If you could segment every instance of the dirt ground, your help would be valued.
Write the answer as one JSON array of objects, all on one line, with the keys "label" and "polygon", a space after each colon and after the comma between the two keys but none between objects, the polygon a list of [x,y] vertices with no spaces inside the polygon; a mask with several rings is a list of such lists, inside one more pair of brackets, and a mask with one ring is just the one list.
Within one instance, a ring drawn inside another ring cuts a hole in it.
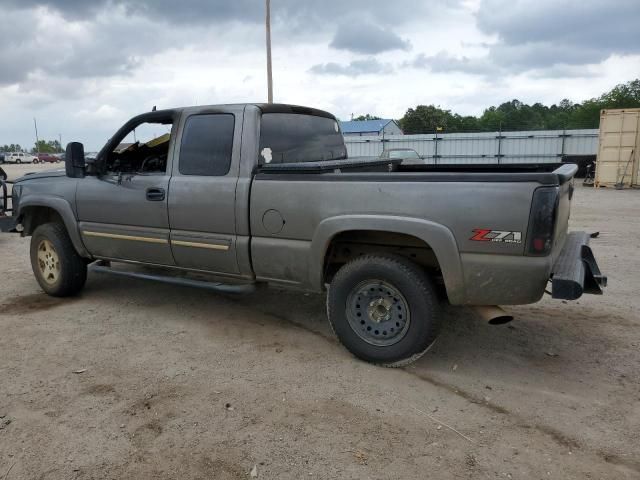
[{"label": "dirt ground", "polygon": [[[325,321],[324,297],[271,289],[236,298],[200,290],[92,274],[80,298],[61,300],[44,296],[33,278],[28,259],[29,239],[0,234],[0,479],[218,479],[257,478],[449,479],[470,478],[539,479],[639,479],[640,475],[640,327],[638,291],[640,284],[640,191],[576,189],[570,227],[602,232],[591,242],[602,269],[609,275],[609,287],[603,297],[590,296],[568,303],[547,298],[535,305],[507,308],[517,319],[507,326],[488,326],[466,309],[447,308],[443,331],[436,345],[417,363],[404,369],[383,369],[356,360],[338,344]],[[5,166],[11,177],[36,166]]]}]

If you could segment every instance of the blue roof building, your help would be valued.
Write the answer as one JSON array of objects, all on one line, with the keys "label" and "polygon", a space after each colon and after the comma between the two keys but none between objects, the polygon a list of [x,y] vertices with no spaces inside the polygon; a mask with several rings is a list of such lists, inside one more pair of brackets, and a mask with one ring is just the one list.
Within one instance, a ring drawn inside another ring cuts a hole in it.
[{"label": "blue roof building", "polygon": [[396,121],[391,119],[382,119],[378,120],[350,121],[340,122],[342,132],[344,136],[371,136],[402,135],[403,133]]}]

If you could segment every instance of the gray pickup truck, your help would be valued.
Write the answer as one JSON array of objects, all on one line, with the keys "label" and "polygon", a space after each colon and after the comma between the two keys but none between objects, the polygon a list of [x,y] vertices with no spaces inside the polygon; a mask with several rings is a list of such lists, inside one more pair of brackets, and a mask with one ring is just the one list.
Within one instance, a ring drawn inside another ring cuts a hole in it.
[{"label": "gray pickup truck", "polygon": [[575,165],[511,167],[403,165],[401,159],[348,158],[339,125],[333,115],[316,109],[286,105],[245,104],[191,107],[149,112],[134,118],[121,127],[94,159],[85,159],[81,143],[68,144],[64,169],[29,174],[14,182],[11,214],[0,221],[3,230],[32,236],[30,252],[34,275],[46,294],[69,297],[83,289],[89,268],[159,280],[205,286],[231,291],[266,282],[316,292],[328,290],[327,311],[331,326],[345,347],[362,359],[386,366],[404,365],[420,357],[435,340],[440,322],[439,305],[443,300],[453,305],[489,306],[537,303],[550,283],[552,297],[573,300],[585,293],[601,293],[606,283],[588,246],[588,234],[567,231]]}]

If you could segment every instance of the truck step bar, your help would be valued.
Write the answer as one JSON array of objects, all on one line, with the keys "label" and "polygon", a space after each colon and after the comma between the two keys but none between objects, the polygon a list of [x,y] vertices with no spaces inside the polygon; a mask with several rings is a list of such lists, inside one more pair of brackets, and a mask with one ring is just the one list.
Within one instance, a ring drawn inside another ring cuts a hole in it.
[{"label": "truck step bar", "polygon": [[223,293],[236,294],[245,294],[253,292],[256,288],[256,284],[226,284],[219,282],[211,282],[167,275],[153,274],[138,272],[118,270],[112,268],[108,262],[98,261],[89,266],[89,272],[104,273],[146,280],[151,280],[176,285],[201,288]]},{"label": "truck step bar", "polygon": [[552,297],[557,299],[576,300],[584,293],[591,294],[602,294],[602,290],[607,284],[607,277],[601,273],[591,249],[588,245],[589,235],[585,232],[571,232],[567,237],[563,248],[553,267],[552,274]]}]

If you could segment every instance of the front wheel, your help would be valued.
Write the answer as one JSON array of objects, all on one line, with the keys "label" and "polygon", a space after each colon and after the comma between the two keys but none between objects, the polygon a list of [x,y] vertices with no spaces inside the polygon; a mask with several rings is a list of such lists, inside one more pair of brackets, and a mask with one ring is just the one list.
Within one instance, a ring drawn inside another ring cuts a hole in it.
[{"label": "front wheel", "polygon": [[330,285],[327,301],[327,306],[329,321],[338,338],[349,351],[363,360],[389,367],[404,366],[420,358],[434,342],[439,330],[439,303],[432,282],[422,268],[403,257],[387,255],[366,255],[353,260],[345,265],[338,271]]},{"label": "front wheel", "polygon": [[38,226],[35,230],[31,240],[30,253],[32,268],[37,281],[43,290],[49,295],[59,297],[71,296],[79,292],[85,285],[87,274],[87,267],[85,261],[76,252],[64,226],[59,223],[49,223]]}]

